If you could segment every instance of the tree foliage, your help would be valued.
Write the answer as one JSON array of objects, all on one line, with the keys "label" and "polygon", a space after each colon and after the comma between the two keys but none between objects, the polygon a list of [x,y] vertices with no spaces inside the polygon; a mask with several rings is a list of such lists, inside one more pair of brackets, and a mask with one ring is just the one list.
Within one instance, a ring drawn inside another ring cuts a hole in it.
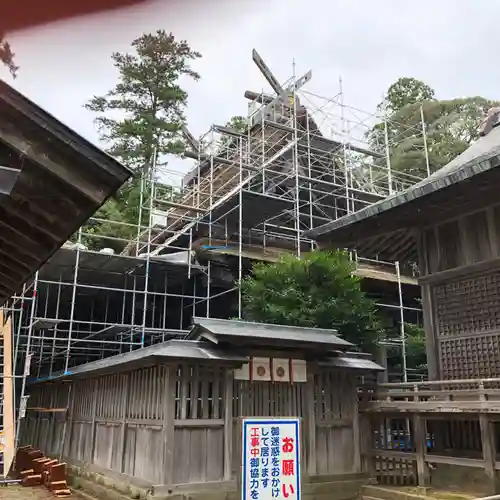
[{"label": "tree foliage", "polygon": [[[404,323],[406,341],[406,366],[410,373],[425,375],[427,370],[426,339],[425,332],[422,327],[412,323]],[[387,351],[389,372],[393,373],[402,371],[402,351],[401,346],[390,347]],[[393,337],[397,339],[400,335],[399,326],[398,331],[394,332]]]},{"label": "tree foliage", "polygon": [[234,130],[241,133],[245,133],[247,131],[248,127],[248,119],[240,115],[236,115],[226,122],[225,126]]},{"label": "tree foliage", "polygon": [[[222,135],[217,144],[218,150],[218,154],[224,157],[231,157],[234,153],[238,151],[239,145],[238,138],[228,135]],[[224,126],[242,134],[246,133],[248,129],[248,119],[242,116],[238,115],[233,117],[226,122]]]},{"label": "tree foliage", "polygon": [[[439,169],[464,151],[478,136],[478,127],[486,111],[497,102],[479,96],[444,100],[434,99],[434,90],[424,83],[411,78],[401,78],[389,88],[385,101],[387,105],[387,132],[390,149],[391,168],[395,171],[404,172],[423,179],[427,174],[427,161],[425,147],[426,140],[429,165],[431,173]],[[385,152],[385,122],[380,122],[374,126],[367,135],[372,149]],[[425,141],[422,123],[422,113],[424,118],[425,130]]]},{"label": "tree foliage", "polygon": [[254,266],[252,275],[242,280],[243,309],[245,319],[276,324],[335,329],[347,340],[366,350],[371,350],[375,341],[383,332],[381,319],[372,300],[367,297],[360,287],[361,280],[353,274],[355,267],[345,252],[336,250],[329,252],[313,252],[305,255],[300,259],[290,256],[284,257],[280,262],[273,264],[258,263]]},{"label": "tree foliage", "polygon": [[[198,80],[200,75],[191,68],[191,63],[202,55],[192,49],[186,41],[177,41],[173,35],[160,29],[155,34],[144,34],[132,42],[133,53],[113,53],[111,57],[118,74],[118,84],[103,96],[94,96],[84,107],[98,115],[95,120],[102,140],[108,145],[108,152],[136,171],[136,176],[112,199],[107,202],[97,213],[95,217],[107,220],[90,222],[83,230],[92,234],[84,243],[93,250],[108,246],[121,251],[125,241],[118,241],[112,238],[130,239],[135,237],[138,231],[139,215],[141,225],[146,226],[149,222],[149,196],[151,183],[160,179],[152,179],[151,166],[165,164],[166,155],[181,153],[184,147],[181,135],[181,129],[188,95],[181,85],[181,80],[190,79]],[[107,221],[115,221],[123,224],[113,224]],[[93,236],[106,237],[101,239]]]},{"label": "tree foliage", "polygon": [[426,338],[424,329],[417,325],[410,323],[405,323],[405,333],[407,338],[406,343],[407,367],[411,369],[423,369],[427,367],[426,342]]},{"label": "tree foliage", "polygon": [[393,113],[397,112],[406,106],[434,99],[435,93],[433,89],[423,82],[414,78],[406,77],[402,77],[392,84],[387,91],[384,101],[378,106],[381,107],[385,105],[386,109],[389,113]]},{"label": "tree foliage", "polygon": [[0,60],[3,64],[7,66],[10,72],[14,78],[17,76],[17,72],[19,68],[14,61],[14,54],[9,43],[0,35]]},{"label": "tree foliage", "polygon": [[173,34],[160,30],[153,34],[144,34],[132,42],[133,54],[116,52],[112,54],[113,63],[119,74],[119,83],[104,96],[94,96],[85,107],[99,116],[95,119],[102,139],[110,145],[109,152],[133,168],[146,170],[151,166],[153,159],[157,161],[167,154],[183,152],[183,144],[180,130],[184,117],[184,109],[187,103],[187,94],[180,85],[179,80],[186,77],[197,80],[201,77],[191,67],[190,62],[202,56],[192,49],[185,40],[177,41]]}]

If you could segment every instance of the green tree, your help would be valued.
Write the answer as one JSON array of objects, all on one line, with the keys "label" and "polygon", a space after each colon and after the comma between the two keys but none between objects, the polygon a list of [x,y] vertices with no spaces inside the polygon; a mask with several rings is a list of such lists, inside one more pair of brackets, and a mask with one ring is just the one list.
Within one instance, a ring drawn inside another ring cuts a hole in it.
[{"label": "green tree", "polygon": [[[97,222],[83,229],[89,229],[93,236],[109,236],[129,239],[137,235],[137,228],[132,226],[139,224],[139,213],[142,213],[140,224],[145,227],[149,222],[149,199],[151,182],[159,180],[153,178],[152,165],[164,165],[167,154],[180,154],[184,148],[181,130],[188,96],[179,83],[186,78],[197,80],[201,77],[190,65],[202,55],[193,50],[185,40],[177,41],[173,34],[159,30],[153,34],[144,34],[132,42],[133,53],[113,53],[111,57],[118,74],[118,84],[103,96],[95,96],[85,105],[86,109],[97,114],[96,120],[101,140],[108,146],[108,152],[136,171],[136,176],[112,199],[99,210],[95,217],[124,223],[123,227],[105,222]],[[124,246],[124,242],[120,243],[110,239],[103,241],[91,236],[84,242],[92,249],[110,246],[118,250]],[[141,184],[143,194],[141,211]]]},{"label": "green tree", "polygon": [[[218,152],[219,156],[228,157],[232,156],[236,152],[238,151],[239,146],[239,142],[237,138],[229,135],[222,135],[218,142]],[[238,115],[233,117],[226,122],[224,126],[242,134],[246,134],[248,127],[248,119],[242,116]]]},{"label": "green tree", "polygon": [[[496,102],[479,96],[444,100],[435,99],[433,90],[422,82],[412,79],[400,79],[389,88],[385,101],[389,112],[386,121],[376,124],[367,135],[371,148],[385,154],[385,129],[387,124],[387,136],[389,143],[391,167],[394,171],[407,173],[419,178],[427,177],[427,160],[431,173],[445,165],[468,148],[471,143],[478,138],[478,128],[485,113],[491,106],[497,106]],[[375,160],[374,165],[385,166],[385,160]],[[411,85],[403,86],[403,80],[411,80]],[[422,124],[422,115],[424,120],[425,139]]]},{"label": "green tree", "polygon": [[241,133],[245,133],[247,131],[248,127],[248,120],[247,118],[240,115],[236,115],[226,122],[225,126],[234,130]]},{"label": "green tree", "polygon": [[406,343],[407,365],[409,369],[423,369],[427,367],[426,340],[425,332],[423,328],[417,325],[410,323],[405,323],[405,331],[407,338]]},{"label": "green tree", "polygon": [[410,104],[414,104],[434,99],[435,93],[433,89],[423,82],[414,78],[408,77],[402,77],[390,86],[387,92],[384,101],[378,106],[382,108],[385,104],[386,109],[390,114],[398,111]]},{"label": "green tree", "polygon": [[305,255],[300,259],[290,256],[284,257],[279,263],[269,264],[258,263],[254,266],[252,275],[242,280],[241,285],[243,300],[243,310],[245,319],[277,324],[335,329],[347,340],[367,350],[372,350],[375,342],[383,332],[382,322],[374,304],[361,289],[361,280],[353,274],[355,269],[346,252],[337,250],[329,252],[313,252]]},{"label": "green tree", "polygon": [[188,95],[180,86],[179,80],[183,78],[200,79],[199,74],[191,68],[190,62],[199,58],[201,54],[193,50],[185,40],[177,41],[172,33],[159,30],[154,34],[144,34],[132,42],[133,54],[116,52],[111,55],[119,76],[119,83],[104,96],[95,96],[84,106],[89,110],[99,115],[95,120],[102,140],[109,144],[109,152],[131,167],[141,170],[148,170],[154,160],[158,162],[164,155],[182,152],[183,148],[181,129]]},{"label": "green tree", "polygon": [[[420,326],[410,323],[405,322],[404,325],[406,340],[405,346],[406,348],[406,360],[407,370],[425,375],[427,368],[426,339],[424,329]],[[393,373],[402,371],[402,350],[400,345],[388,349],[387,353],[388,357],[388,371]],[[393,332],[392,337],[396,339],[400,338],[399,326],[397,330]]]},{"label": "green tree", "polygon": [[14,61],[14,54],[9,43],[3,39],[3,38],[0,34],[0,60],[3,64],[7,66],[10,72],[15,79],[18,70],[19,69],[16,65]]}]

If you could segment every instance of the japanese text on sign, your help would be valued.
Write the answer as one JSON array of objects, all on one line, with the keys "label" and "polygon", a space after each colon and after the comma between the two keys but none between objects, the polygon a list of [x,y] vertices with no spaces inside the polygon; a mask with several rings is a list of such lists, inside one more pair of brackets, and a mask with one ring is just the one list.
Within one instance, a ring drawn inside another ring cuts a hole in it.
[{"label": "japanese text on sign", "polygon": [[300,500],[300,462],[299,419],[244,419],[242,441],[243,445],[242,494],[242,500],[272,500],[276,499],[293,500]]}]

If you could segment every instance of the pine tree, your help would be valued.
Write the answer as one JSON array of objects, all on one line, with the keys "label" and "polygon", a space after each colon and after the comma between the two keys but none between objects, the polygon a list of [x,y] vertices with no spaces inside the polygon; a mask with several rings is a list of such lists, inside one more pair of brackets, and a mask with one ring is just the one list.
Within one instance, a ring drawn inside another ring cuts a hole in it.
[{"label": "pine tree", "polygon": [[144,34],[132,42],[133,54],[116,52],[112,54],[112,59],[119,75],[119,83],[104,96],[94,96],[85,108],[99,115],[96,119],[101,138],[109,145],[109,152],[131,167],[137,169],[147,169],[151,166],[155,150],[157,162],[167,154],[182,152],[183,146],[180,130],[184,117],[184,109],[187,103],[187,93],[181,87],[179,83],[180,78],[187,77],[196,80],[200,78],[199,74],[191,68],[190,62],[199,58],[201,54],[191,49],[187,41],[177,41],[172,33],[159,30],[154,34]]},{"label": "pine tree", "polygon": [[[136,171],[135,177],[111,200],[97,213],[97,217],[109,218],[130,224],[139,224],[141,177],[143,177],[141,225],[145,226],[149,223],[148,202],[149,184],[152,180],[151,165],[164,165],[167,155],[181,153],[184,148],[181,131],[188,94],[182,87],[179,80],[187,78],[198,80],[201,76],[190,67],[192,62],[202,55],[193,50],[185,40],[177,41],[172,33],[159,30],[153,34],[144,34],[132,42],[133,53],[113,53],[111,57],[118,72],[118,84],[103,96],[94,96],[84,107],[98,115],[95,120],[102,140],[107,146],[108,152]],[[96,236],[118,236],[125,239],[136,237],[137,229],[131,226],[125,227],[99,222],[91,225],[91,233]],[[91,238],[84,242],[91,248],[101,248],[106,244],[118,250],[124,247],[124,242]]]}]

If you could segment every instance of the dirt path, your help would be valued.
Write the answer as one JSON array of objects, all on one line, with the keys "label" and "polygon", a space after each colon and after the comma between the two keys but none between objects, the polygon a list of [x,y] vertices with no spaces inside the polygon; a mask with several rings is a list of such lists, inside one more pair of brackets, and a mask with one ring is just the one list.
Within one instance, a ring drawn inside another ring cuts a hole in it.
[{"label": "dirt path", "polygon": [[[20,486],[13,486],[0,487],[0,500],[54,500],[56,497],[52,494],[44,487],[34,487],[28,488]],[[75,497],[71,496],[66,498],[72,499]]]}]

